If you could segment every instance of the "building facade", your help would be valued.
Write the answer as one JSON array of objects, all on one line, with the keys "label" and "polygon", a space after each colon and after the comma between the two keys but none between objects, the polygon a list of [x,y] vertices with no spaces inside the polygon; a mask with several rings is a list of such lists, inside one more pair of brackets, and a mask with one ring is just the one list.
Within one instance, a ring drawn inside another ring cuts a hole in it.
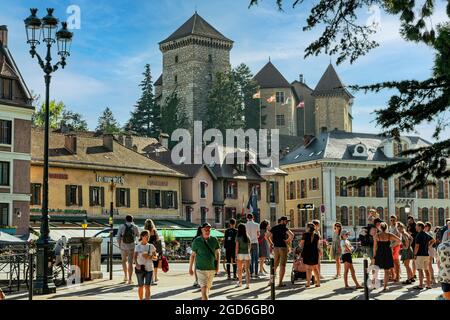
[{"label": "building facade", "polygon": [[28,234],[29,222],[30,180],[31,118],[34,110],[30,93],[8,48],[8,31],[6,26],[0,26],[0,228],[5,227],[12,229],[16,228],[15,233],[19,235]]},{"label": "building facade", "polygon": [[[181,199],[181,179],[185,175],[154,161],[128,148],[116,141],[112,135],[106,135],[102,137],[91,137],[80,135],[51,133],[50,139],[49,202],[50,216],[71,217],[84,216],[94,219],[107,220],[112,205],[116,217],[124,218],[128,213],[139,219],[178,219],[182,218]],[[41,209],[43,158],[43,131],[39,129],[33,129],[31,173],[31,210],[33,215],[40,216]]]},{"label": "building facade", "polygon": [[[415,192],[410,192],[404,187],[407,181],[398,177],[392,177],[387,180],[380,180],[374,185],[356,189],[346,185],[351,181],[363,177],[367,177],[374,168],[402,161],[398,153],[406,149],[412,149],[430,144],[426,141],[417,137],[402,137],[400,143],[374,134],[349,133],[341,131],[334,131],[322,134],[289,153],[281,162],[281,168],[288,173],[286,180],[286,210],[291,216],[294,228],[304,228],[307,222],[313,219],[322,219],[325,229],[326,236],[331,237],[334,222],[338,221],[353,234],[357,234],[366,223],[368,209],[375,208],[383,219],[387,221],[390,215],[395,215],[405,224],[408,215],[412,215],[417,219],[424,221],[429,221],[434,225],[443,225],[446,218],[450,217],[449,180],[436,181],[436,186],[430,186]],[[307,210],[300,208],[304,204],[314,204],[314,210]],[[325,212],[321,215],[321,205]]]},{"label": "building facade", "polygon": [[191,123],[198,120],[206,121],[206,106],[209,92],[216,73],[230,70],[230,52],[233,46],[233,42],[218,31],[207,22],[196,12],[191,18],[167,38],[159,43],[160,49],[163,55],[163,71],[161,76],[155,83],[155,90],[158,103],[162,105],[172,93],[176,92],[186,110]]}]

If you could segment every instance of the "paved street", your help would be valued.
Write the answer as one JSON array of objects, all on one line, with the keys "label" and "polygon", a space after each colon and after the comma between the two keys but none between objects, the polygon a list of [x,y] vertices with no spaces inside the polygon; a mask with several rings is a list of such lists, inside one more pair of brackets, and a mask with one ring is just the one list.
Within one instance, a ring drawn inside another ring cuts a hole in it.
[{"label": "paved street", "polygon": [[[75,287],[58,288],[57,294],[45,296],[35,296],[36,300],[44,299],[85,300],[97,299],[106,300],[137,300],[137,289],[135,285],[127,285],[122,282],[123,277],[120,265],[116,264],[114,268],[114,278],[111,282],[104,266],[103,265],[105,279],[87,282]],[[335,273],[334,264],[322,264],[322,272],[325,278],[320,288],[305,289],[303,280],[298,280],[293,286],[290,282],[290,272],[286,277],[286,288],[276,288],[277,299],[298,300],[348,300],[363,299],[363,290],[344,290],[342,279],[332,279]],[[160,280],[157,286],[152,286],[152,299],[191,300],[200,298],[200,291],[192,286],[194,279],[187,274],[188,263],[172,263],[168,274],[159,273]],[[270,289],[267,285],[269,278],[252,281],[250,289],[236,288],[235,281],[228,281],[223,271],[215,280],[211,293],[211,299],[245,300],[250,299],[256,299],[261,300],[270,299]],[[441,294],[440,285],[434,285],[432,289],[418,292],[410,286],[398,285],[390,285],[391,291],[382,294],[380,289],[371,292],[371,299],[382,300],[435,300],[437,296]],[[362,270],[362,260],[354,262],[358,279],[362,282],[363,277]],[[8,297],[12,299],[27,299],[26,294]],[[292,265],[288,264],[287,270],[291,271]]]}]

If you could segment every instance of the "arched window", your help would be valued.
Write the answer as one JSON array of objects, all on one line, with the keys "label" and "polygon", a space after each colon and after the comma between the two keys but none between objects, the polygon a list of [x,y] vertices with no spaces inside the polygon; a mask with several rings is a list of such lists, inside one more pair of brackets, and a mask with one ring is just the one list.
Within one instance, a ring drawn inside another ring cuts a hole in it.
[{"label": "arched window", "polygon": [[295,181],[291,181],[289,184],[289,198],[290,200],[295,199]]},{"label": "arched window", "polygon": [[366,190],[365,186],[361,186],[360,188],[359,186],[358,196],[361,197],[365,197],[366,195],[365,189]]},{"label": "arched window", "polygon": [[427,222],[429,219],[429,212],[428,208],[422,208],[422,220],[423,222]]},{"label": "arched window", "polygon": [[316,178],[312,178],[312,190],[316,190],[318,189],[317,186],[317,180]]},{"label": "arched window", "polygon": [[376,183],[376,197],[383,197],[384,195],[384,182],[382,178],[379,178]]},{"label": "arched window", "polygon": [[346,197],[347,195],[347,178],[343,177],[341,177],[340,180],[340,196]]},{"label": "arched window", "polygon": [[298,209],[298,215],[299,227],[306,227],[307,221],[307,210]]},{"label": "arched window", "polygon": [[301,188],[300,192],[301,192],[300,198],[306,198],[306,180],[301,180]]},{"label": "arched window", "polygon": [[401,222],[406,225],[407,225],[407,218],[408,214],[406,212],[405,207],[401,207],[400,210],[400,222]]},{"label": "arched window", "polygon": [[360,206],[362,207],[359,207],[359,226],[364,226],[366,225],[366,221],[367,209],[368,208]]},{"label": "arched window", "polygon": [[382,207],[378,207],[377,210],[378,214],[380,219],[384,221],[384,208]]},{"label": "arched window", "polygon": [[444,183],[441,179],[438,183],[438,199],[444,199]]},{"label": "arched window", "polygon": [[344,207],[341,207],[341,219],[340,223],[341,221],[342,226],[348,226],[348,208],[346,206],[342,206]]},{"label": "arched window", "polygon": [[440,226],[444,226],[445,224],[445,212],[444,208],[439,208],[438,211],[438,225]]}]

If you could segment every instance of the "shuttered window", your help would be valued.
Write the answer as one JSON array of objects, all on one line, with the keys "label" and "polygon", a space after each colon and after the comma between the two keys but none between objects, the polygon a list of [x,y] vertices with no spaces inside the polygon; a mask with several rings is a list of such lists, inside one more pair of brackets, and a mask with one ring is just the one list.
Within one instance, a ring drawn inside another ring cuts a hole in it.
[{"label": "shuttered window", "polygon": [[31,194],[30,205],[41,205],[41,193],[42,185],[40,184],[31,184]]},{"label": "shuttered window", "polygon": [[98,206],[104,207],[104,187],[90,187],[89,190],[89,202],[91,207]]},{"label": "shuttered window", "polygon": [[128,209],[131,205],[130,200],[130,189],[128,188],[117,188],[116,191],[116,206],[119,207],[128,207]]},{"label": "shuttered window", "polygon": [[82,206],[83,202],[82,193],[82,186],[70,185],[66,185],[66,206]]},{"label": "shuttered window", "polygon": [[138,200],[139,208],[144,208],[148,206],[148,194],[147,196],[148,191],[145,189],[139,189],[138,194]]}]

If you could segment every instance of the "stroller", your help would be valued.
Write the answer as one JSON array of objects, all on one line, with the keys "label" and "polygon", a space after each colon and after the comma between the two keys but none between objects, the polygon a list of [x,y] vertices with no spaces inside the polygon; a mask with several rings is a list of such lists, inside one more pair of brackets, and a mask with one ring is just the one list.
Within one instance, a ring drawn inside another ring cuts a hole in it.
[{"label": "stroller", "polygon": [[[307,265],[303,264],[303,260],[301,256],[301,250],[298,246],[295,251],[295,260],[294,260],[292,269],[291,274],[291,283],[294,284],[297,279],[306,279],[306,266]],[[311,277],[311,284],[315,284],[315,279],[313,275]]]}]

